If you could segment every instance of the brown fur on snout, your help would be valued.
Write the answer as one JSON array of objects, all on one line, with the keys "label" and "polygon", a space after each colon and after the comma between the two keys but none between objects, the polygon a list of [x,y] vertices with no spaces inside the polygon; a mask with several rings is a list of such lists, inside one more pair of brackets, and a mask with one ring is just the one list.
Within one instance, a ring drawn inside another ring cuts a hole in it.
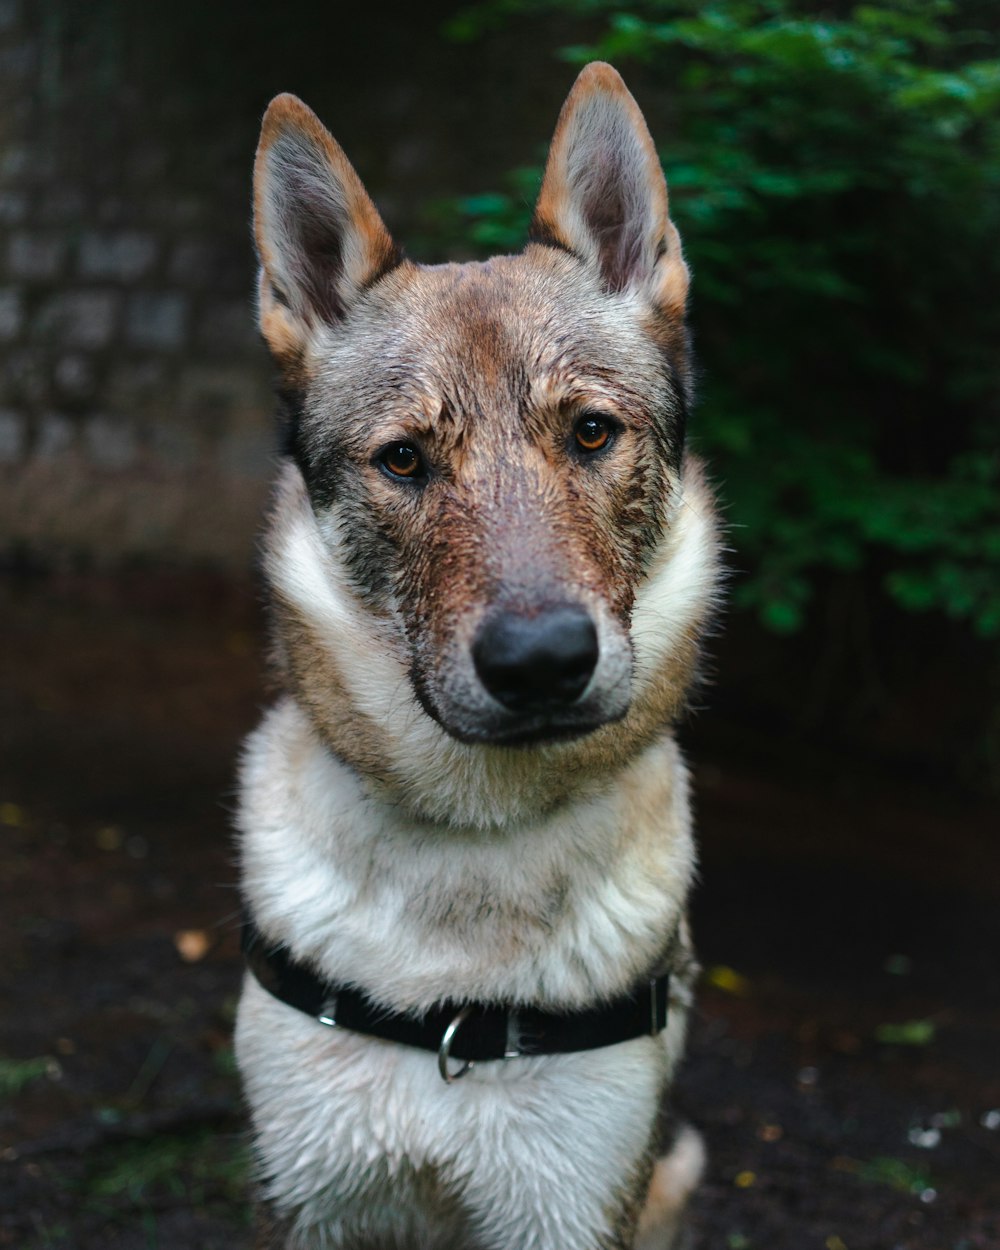
[{"label": "brown fur on snout", "polygon": [[[624,357],[594,366],[595,345],[585,306],[574,316],[564,257],[545,249],[533,249],[526,257],[498,259],[483,265],[410,272],[405,295],[393,291],[392,306],[419,310],[413,341],[435,326],[437,343],[422,351],[417,373],[435,382],[410,402],[428,417],[398,416],[400,433],[420,446],[428,465],[427,481],[415,490],[382,477],[372,479],[372,503],[384,516],[383,527],[405,556],[400,593],[429,618],[443,594],[458,612],[477,599],[508,601],[526,607],[573,598],[577,592],[605,595],[618,616],[627,616],[643,557],[659,534],[659,515],[671,472],[669,436],[656,426],[656,407],[674,401],[653,353],[647,353],[648,378],[638,378]],[[598,414],[617,424],[612,446],[588,455],[574,442],[574,425],[583,414]]]}]

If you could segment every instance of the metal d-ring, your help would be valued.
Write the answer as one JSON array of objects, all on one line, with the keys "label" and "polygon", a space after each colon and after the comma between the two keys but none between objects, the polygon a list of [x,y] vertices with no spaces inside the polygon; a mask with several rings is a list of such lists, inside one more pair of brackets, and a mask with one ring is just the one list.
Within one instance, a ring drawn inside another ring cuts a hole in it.
[{"label": "metal d-ring", "polygon": [[469,1004],[462,1008],[447,1027],[443,1035],[438,1052],[438,1069],[443,1080],[449,1084],[453,1083],[466,1075],[473,1065],[472,1061],[464,1061],[462,1068],[451,1074],[448,1069],[448,1063],[452,1043],[458,1031],[473,1009],[473,1005]]}]

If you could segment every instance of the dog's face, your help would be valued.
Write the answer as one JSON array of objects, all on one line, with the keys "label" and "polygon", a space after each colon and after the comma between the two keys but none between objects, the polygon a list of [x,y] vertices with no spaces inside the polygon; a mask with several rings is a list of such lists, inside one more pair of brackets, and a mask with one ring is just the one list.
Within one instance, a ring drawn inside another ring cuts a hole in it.
[{"label": "dog's face", "polygon": [[688,367],[683,315],[687,276],[658,161],[638,108],[611,67],[589,66],[567,100],[553,142],[529,246],[522,255],[475,264],[422,267],[401,259],[351,166],[312,113],[292,97],[278,97],[266,115],[254,182],[262,329],[283,376],[291,453],[301,473],[328,557],[367,611],[398,626],[402,659],[421,707],[454,739],[502,746],[580,736],[627,714],[635,662],[631,626],[636,594],[661,549],[681,476]]}]

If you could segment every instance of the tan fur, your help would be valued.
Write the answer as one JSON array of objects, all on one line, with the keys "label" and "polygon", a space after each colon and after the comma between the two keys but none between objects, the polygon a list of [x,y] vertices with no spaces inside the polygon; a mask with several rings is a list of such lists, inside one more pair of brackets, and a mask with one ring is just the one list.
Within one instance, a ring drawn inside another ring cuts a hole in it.
[{"label": "tan fur", "polygon": [[701,1179],[705,1163],[705,1150],[701,1136],[685,1125],[681,1130],[670,1152],[656,1161],[649,1183],[643,1208],[635,1230],[634,1250],[680,1250],[680,1239],[683,1235],[683,1217],[691,1195]]},{"label": "tan fur", "polygon": [[[696,969],[684,912],[694,864],[686,769],[672,734],[697,674],[699,642],[714,603],[718,540],[713,504],[699,464],[682,451],[690,370],[683,310],[688,278],[655,149],[637,106],[609,65],[583,71],[559,118],[529,242],[522,254],[469,265],[417,266],[402,259],[344,153],[302,101],[282,95],[267,110],[254,173],[260,328],[281,372],[292,454],[281,470],[264,545],[275,659],[285,693],[247,744],[239,814],[244,896],[260,930],[329,980],[355,985],[388,1011],[420,1012],[444,1000],[538,1004],[561,1011],[612,999],[665,968],[672,976],[667,1029],[598,1051],[477,1064],[455,1087],[441,1084],[433,1055],[323,1026],[274,999],[248,977],[236,1037],[273,1229],[260,1244],[296,1250],[501,1250],[669,1250],[699,1164],[692,1144],[654,1161],[655,1110],[680,1054]],[[568,611],[585,618],[595,641],[585,686],[545,703],[508,701],[486,678],[475,649],[497,615],[525,626]],[[402,445],[419,456],[412,482],[386,468],[385,451]],[[599,420],[610,433],[594,455],[578,441],[579,423]]]}]

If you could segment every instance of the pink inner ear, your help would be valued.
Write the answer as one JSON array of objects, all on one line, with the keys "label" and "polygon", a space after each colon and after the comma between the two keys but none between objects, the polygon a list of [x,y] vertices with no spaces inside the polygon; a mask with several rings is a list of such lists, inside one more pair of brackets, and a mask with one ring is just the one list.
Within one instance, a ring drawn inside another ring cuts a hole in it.
[{"label": "pink inner ear", "polygon": [[669,221],[667,190],[654,145],[642,114],[616,71],[609,65],[596,61],[582,70],[562,109],[554,135],[532,225],[532,240],[566,248],[597,266],[609,291],[641,290],[656,301],[651,285],[660,258],[668,248],[676,246],[676,232]]},{"label": "pink inner ear", "polygon": [[288,103],[280,96],[265,119],[256,175],[257,238],[265,273],[279,301],[287,303],[293,316],[307,323],[318,320],[331,324],[343,318],[359,292],[396,266],[402,258],[347,158],[318,121],[300,102]]},{"label": "pink inner ear", "polygon": [[590,169],[583,179],[580,194],[582,215],[597,244],[600,267],[608,287],[614,291],[624,290],[633,278],[641,276],[641,267],[647,259],[644,255],[644,236],[649,226],[641,189],[635,186],[636,171],[628,168],[621,150],[604,143],[591,157]]},{"label": "pink inner ear", "polygon": [[303,152],[290,144],[287,153],[276,152],[276,168],[281,181],[274,199],[277,232],[282,239],[282,269],[301,294],[298,300],[295,292],[286,292],[294,306],[305,300],[309,310],[328,322],[343,316],[343,303],[338,290],[338,282],[343,273],[343,226],[338,207],[320,180],[322,172],[302,162]]}]

